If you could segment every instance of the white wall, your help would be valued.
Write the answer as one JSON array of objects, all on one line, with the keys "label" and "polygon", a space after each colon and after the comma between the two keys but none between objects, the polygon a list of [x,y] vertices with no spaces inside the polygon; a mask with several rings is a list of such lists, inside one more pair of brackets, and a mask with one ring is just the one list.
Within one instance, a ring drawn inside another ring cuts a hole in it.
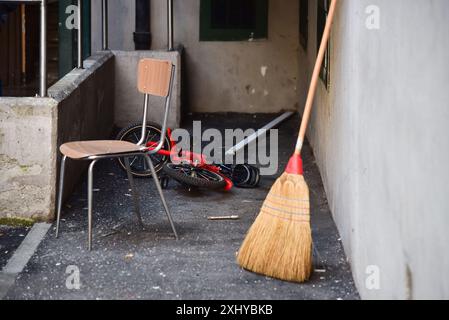
[{"label": "white wall", "polygon": [[[298,95],[297,91],[298,49],[298,0],[269,0],[269,39],[251,42],[199,42],[200,0],[174,1],[175,44],[182,44],[186,50],[186,93],[189,110],[199,112],[262,112],[273,113],[283,110],[297,110]],[[110,48],[117,50],[133,50],[133,35],[135,20],[134,13],[135,1],[110,0]],[[151,0],[152,11],[151,18],[152,50],[165,50],[167,46],[167,24],[166,1]],[[93,1],[93,51],[101,49],[100,1]],[[268,68],[264,77],[261,72],[263,67]]]},{"label": "white wall", "polygon": [[[186,52],[186,65],[187,77],[186,81],[189,110],[199,112],[261,112],[272,113],[287,109],[292,110],[297,109],[298,96],[297,91],[298,49],[299,45],[298,28],[298,0],[269,0],[268,40],[235,42],[199,42],[200,0],[195,0],[175,1],[174,11],[175,21],[175,42],[184,45]],[[166,21],[162,18],[166,16],[166,1],[152,1],[152,25],[153,49],[166,48]],[[261,72],[263,67],[267,68],[266,77]]]},{"label": "white wall", "polygon": [[[393,298],[408,299],[449,298],[449,205],[448,192],[449,170],[449,75],[448,71],[449,53],[449,38],[447,34],[447,20],[449,13],[449,2],[445,0],[348,0],[340,2],[332,38],[331,87],[328,93],[321,84],[318,91],[309,137],[313,146],[322,175],[333,214],[340,231],[361,295],[365,298]],[[365,8],[370,5],[377,5],[381,11],[380,30],[367,30]],[[367,267],[372,265],[380,267],[380,290],[369,290],[365,285]],[[316,51],[308,49],[307,55],[300,53],[300,68],[309,70],[301,83],[307,83]],[[316,0],[311,0],[309,48],[315,48]]]},{"label": "white wall", "polygon": [[[115,57],[114,61],[115,67],[115,92],[114,96],[115,106],[115,124],[119,127],[123,128],[135,123],[142,123],[143,102],[144,100],[142,93],[137,90],[137,68],[140,60],[146,58],[159,59],[171,61],[175,65],[176,69],[174,77],[168,121],[169,128],[178,128],[181,121],[181,60],[179,52],[153,51],[118,51],[114,50],[113,53]],[[149,101],[148,120],[162,124],[165,108],[165,99],[158,97],[150,97]]]}]

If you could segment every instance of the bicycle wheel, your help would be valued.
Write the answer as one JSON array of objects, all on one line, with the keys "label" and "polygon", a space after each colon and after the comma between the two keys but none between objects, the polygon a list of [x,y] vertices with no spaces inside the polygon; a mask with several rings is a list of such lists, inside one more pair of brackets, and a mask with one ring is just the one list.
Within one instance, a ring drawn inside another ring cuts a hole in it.
[{"label": "bicycle wheel", "polygon": [[239,187],[244,186],[250,181],[251,177],[251,172],[249,168],[245,165],[236,165],[233,169],[231,178],[236,187]]},{"label": "bicycle wheel", "polygon": [[169,163],[164,166],[164,171],[167,175],[181,183],[199,188],[218,189],[224,188],[226,186],[226,182],[223,177],[216,173],[202,168],[195,167],[191,165],[185,164],[178,164]]},{"label": "bicycle wheel", "polygon": [[259,185],[261,177],[260,174],[260,170],[257,168],[253,166],[249,165],[244,165],[249,171],[250,172],[250,176],[248,182],[244,184],[239,185],[238,187],[241,188],[249,188],[247,189],[257,188]]},{"label": "bicycle wheel", "polygon": [[[127,141],[136,144],[140,141],[142,130],[142,124],[134,124],[125,128],[117,135],[116,140]],[[143,156],[136,156],[131,158],[130,159],[130,165],[132,174],[137,177],[151,177],[151,172]],[[145,143],[154,142],[159,144],[162,130],[160,126],[154,123],[148,123],[146,129],[146,138]],[[158,174],[169,160],[169,157],[156,154],[150,156],[156,171]],[[165,150],[171,150],[170,138],[167,134],[165,137],[165,142],[163,148]],[[123,158],[118,158],[119,164],[123,170],[127,170]]]}]

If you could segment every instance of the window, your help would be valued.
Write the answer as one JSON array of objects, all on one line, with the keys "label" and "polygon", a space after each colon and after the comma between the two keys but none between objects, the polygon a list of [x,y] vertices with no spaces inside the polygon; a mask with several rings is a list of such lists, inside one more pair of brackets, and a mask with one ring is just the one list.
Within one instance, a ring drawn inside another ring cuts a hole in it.
[{"label": "window", "polygon": [[268,0],[201,0],[200,17],[200,41],[246,41],[250,39],[260,39],[267,38],[268,34]]},{"label": "window", "polygon": [[310,0],[300,0],[299,5],[299,32],[300,42],[305,51],[306,49],[307,51],[308,35],[308,1]]},{"label": "window", "polygon": [[[321,41],[324,31],[325,26],[330,3],[330,0],[318,0],[317,24],[317,53],[321,43]],[[330,45],[328,45],[325,55],[323,63],[321,68],[320,75],[321,80],[323,81],[328,90],[330,77],[329,73],[330,69]]]}]

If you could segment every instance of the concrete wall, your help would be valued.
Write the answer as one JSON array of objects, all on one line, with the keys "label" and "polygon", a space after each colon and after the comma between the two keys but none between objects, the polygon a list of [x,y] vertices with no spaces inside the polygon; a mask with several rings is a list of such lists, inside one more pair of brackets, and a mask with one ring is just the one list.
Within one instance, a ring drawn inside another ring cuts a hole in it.
[{"label": "concrete wall", "polygon": [[[139,60],[147,58],[161,59],[171,61],[176,67],[175,75],[172,92],[168,125],[173,128],[179,127],[181,119],[181,55],[177,52],[153,51],[114,51],[115,59],[115,79],[116,84],[115,88],[115,124],[120,127],[124,127],[134,123],[141,123],[143,110],[144,95],[137,90],[137,71]],[[150,97],[148,120],[161,124],[162,122],[165,109],[165,98],[155,97]]]},{"label": "concrete wall", "polygon": [[[30,218],[36,220],[50,220],[54,217],[57,174],[59,166],[57,161],[60,156],[58,148],[61,143],[75,140],[108,139],[113,127],[114,68],[112,53],[102,53],[94,56],[85,61],[86,70],[74,70],[49,89],[50,98],[0,98],[0,217],[19,218]],[[68,195],[83,172],[84,167],[70,161],[67,174],[66,193]]]},{"label": "concrete wall", "polygon": [[[446,31],[449,3],[445,0],[422,1],[418,0],[347,0],[340,3],[332,37],[331,86],[329,92],[320,84],[309,134],[323,178],[330,204],[342,237],[362,298],[416,299],[449,298],[449,231],[449,201],[447,195],[449,176],[449,108],[449,79],[447,68],[449,57],[449,39]],[[364,24],[368,16],[365,11],[370,4],[380,7],[380,30],[368,30]],[[316,51],[311,49],[305,54],[300,52],[301,70],[308,70],[302,82],[308,82]],[[369,266],[378,266],[380,273],[380,288],[372,290],[367,285]],[[315,48],[316,0],[311,0],[309,48]]]},{"label": "concrete wall", "polygon": [[[269,35],[267,40],[234,42],[199,42],[200,0],[174,1],[175,35],[175,44],[181,44],[185,47],[186,89],[186,105],[182,107],[197,112],[254,112],[274,113],[283,110],[297,110],[298,94],[297,90],[298,50],[299,43],[298,32],[298,0],[269,0]],[[132,41],[135,19],[133,12],[135,5],[134,1],[124,1],[117,7],[110,3],[111,27],[110,37],[112,49],[125,50],[133,50]],[[166,1],[152,1],[151,15],[152,49],[159,50],[167,48],[167,38]],[[98,8],[93,11],[93,43],[99,43],[100,32],[96,32],[95,26],[99,27],[100,14],[94,14]],[[92,47],[100,49],[98,45]]]},{"label": "concrete wall", "polygon": [[0,97],[0,218],[26,218],[39,220],[47,218],[53,211],[56,175],[56,155],[55,151],[57,124],[55,120],[57,116],[57,102],[48,98],[8,98]]}]

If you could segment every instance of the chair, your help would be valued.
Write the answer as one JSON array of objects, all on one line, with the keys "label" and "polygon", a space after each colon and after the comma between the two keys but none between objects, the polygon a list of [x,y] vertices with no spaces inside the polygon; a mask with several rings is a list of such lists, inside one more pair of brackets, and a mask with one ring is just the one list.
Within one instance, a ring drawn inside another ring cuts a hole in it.
[{"label": "chair", "polygon": [[[143,59],[139,62],[138,71],[138,90],[145,95],[144,104],[142,135],[140,141],[136,144],[123,141],[90,141],[72,142],[64,144],[59,148],[63,156],[61,163],[57,214],[56,237],[59,237],[59,230],[62,206],[62,198],[64,189],[64,178],[67,157],[73,160],[91,161],[88,171],[88,251],[92,250],[92,221],[93,217],[92,213],[93,201],[93,173],[95,165],[99,160],[114,158],[123,158],[126,166],[128,178],[132,192],[135,212],[140,225],[143,227],[139,205],[139,195],[135,187],[129,161],[129,157],[141,156],[145,157],[164,208],[172,230],[177,241],[178,235],[169,209],[153,164],[150,155],[157,153],[163,146],[167,128],[167,124],[175,67],[171,62],[151,59]],[[157,147],[149,149],[145,146],[145,138],[149,100],[150,95],[157,96],[165,98],[165,111],[162,128],[161,138]]]}]

